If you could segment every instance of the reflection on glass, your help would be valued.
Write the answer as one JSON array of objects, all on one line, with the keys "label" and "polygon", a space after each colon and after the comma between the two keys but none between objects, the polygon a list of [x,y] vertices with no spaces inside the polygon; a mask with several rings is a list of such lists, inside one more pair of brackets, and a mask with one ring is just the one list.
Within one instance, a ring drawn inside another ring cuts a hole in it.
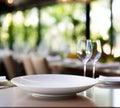
[{"label": "reflection on glass", "polygon": [[92,55],[91,60],[93,64],[93,78],[95,78],[95,65],[98,60],[101,56],[102,51],[101,48],[101,44],[100,40],[95,40],[97,41],[92,41]]},{"label": "reflection on glass", "polygon": [[84,65],[84,76],[86,76],[86,64],[91,57],[92,55],[92,47],[91,40],[80,40],[78,41],[77,50],[77,55],[80,61],[82,61]]}]

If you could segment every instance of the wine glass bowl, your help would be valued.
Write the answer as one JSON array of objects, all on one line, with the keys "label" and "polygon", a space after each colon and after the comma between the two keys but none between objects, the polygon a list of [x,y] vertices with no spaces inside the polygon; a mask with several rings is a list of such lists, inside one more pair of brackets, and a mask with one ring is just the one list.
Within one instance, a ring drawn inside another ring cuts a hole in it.
[{"label": "wine glass bowl", "polygon": [[92,55],[92,47],[91,40],[78,40],[77,51],[77,55],[79,60],[83,62],[84,66],[84,76],[86,76],[86,64],[91,57]]}]

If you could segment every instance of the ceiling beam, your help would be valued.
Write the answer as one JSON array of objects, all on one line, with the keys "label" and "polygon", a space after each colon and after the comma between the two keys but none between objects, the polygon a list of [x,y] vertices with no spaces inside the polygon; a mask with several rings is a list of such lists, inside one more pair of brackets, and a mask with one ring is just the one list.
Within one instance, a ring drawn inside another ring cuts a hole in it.
[{"label": "ceiling beam", "polygon": [[13,3],[11,4],[9,4],[7,0],[0,0],[0,15],[2,13],[15,11],[18,10],[23,10],[29,8],[36,7],[40,7],[45,6],[52,5],[60,3],[67,3],[78,2],[82,2],[87,3],[91,1],[92,0],[13,0]]}]

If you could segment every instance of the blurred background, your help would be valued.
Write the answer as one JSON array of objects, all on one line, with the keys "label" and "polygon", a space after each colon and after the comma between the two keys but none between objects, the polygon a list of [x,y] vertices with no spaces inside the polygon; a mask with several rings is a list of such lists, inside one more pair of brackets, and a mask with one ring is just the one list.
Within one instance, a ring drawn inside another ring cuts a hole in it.
[{"label": "blurred background", "polygon": [[57,54],[63,57],[64,56],[70,58],[76,58],[76,46],[78,38],[85,38],[94,40],[99,39],[101,40],[103,53],[99,61],[101,62],[120,61],[120,13],[119,9],[120,5],[120,0],[0,0],[0,49],[2,49],[16,52],[20,54],[21,52],[26,54],[35,53],[42,55],[55,55]]}]

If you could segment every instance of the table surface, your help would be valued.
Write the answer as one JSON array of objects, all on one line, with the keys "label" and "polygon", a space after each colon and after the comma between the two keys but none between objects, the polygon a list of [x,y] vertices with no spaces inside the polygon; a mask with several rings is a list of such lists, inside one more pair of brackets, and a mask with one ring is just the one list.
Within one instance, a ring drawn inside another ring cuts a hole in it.
[{"label": "table surface", "polygon": [[58,98],[54,97],[45,97],[38,95],[34,95],[33,97],[32,93],[30,93],[21,89],[17,87],[13,87],[4,89],[0,89],[0,107],[120,107],[120,101],[119,103],[120,97],[120,85],[109,85],[99,84],[87,90],[76,94],[76,96],[66,97]]}]

